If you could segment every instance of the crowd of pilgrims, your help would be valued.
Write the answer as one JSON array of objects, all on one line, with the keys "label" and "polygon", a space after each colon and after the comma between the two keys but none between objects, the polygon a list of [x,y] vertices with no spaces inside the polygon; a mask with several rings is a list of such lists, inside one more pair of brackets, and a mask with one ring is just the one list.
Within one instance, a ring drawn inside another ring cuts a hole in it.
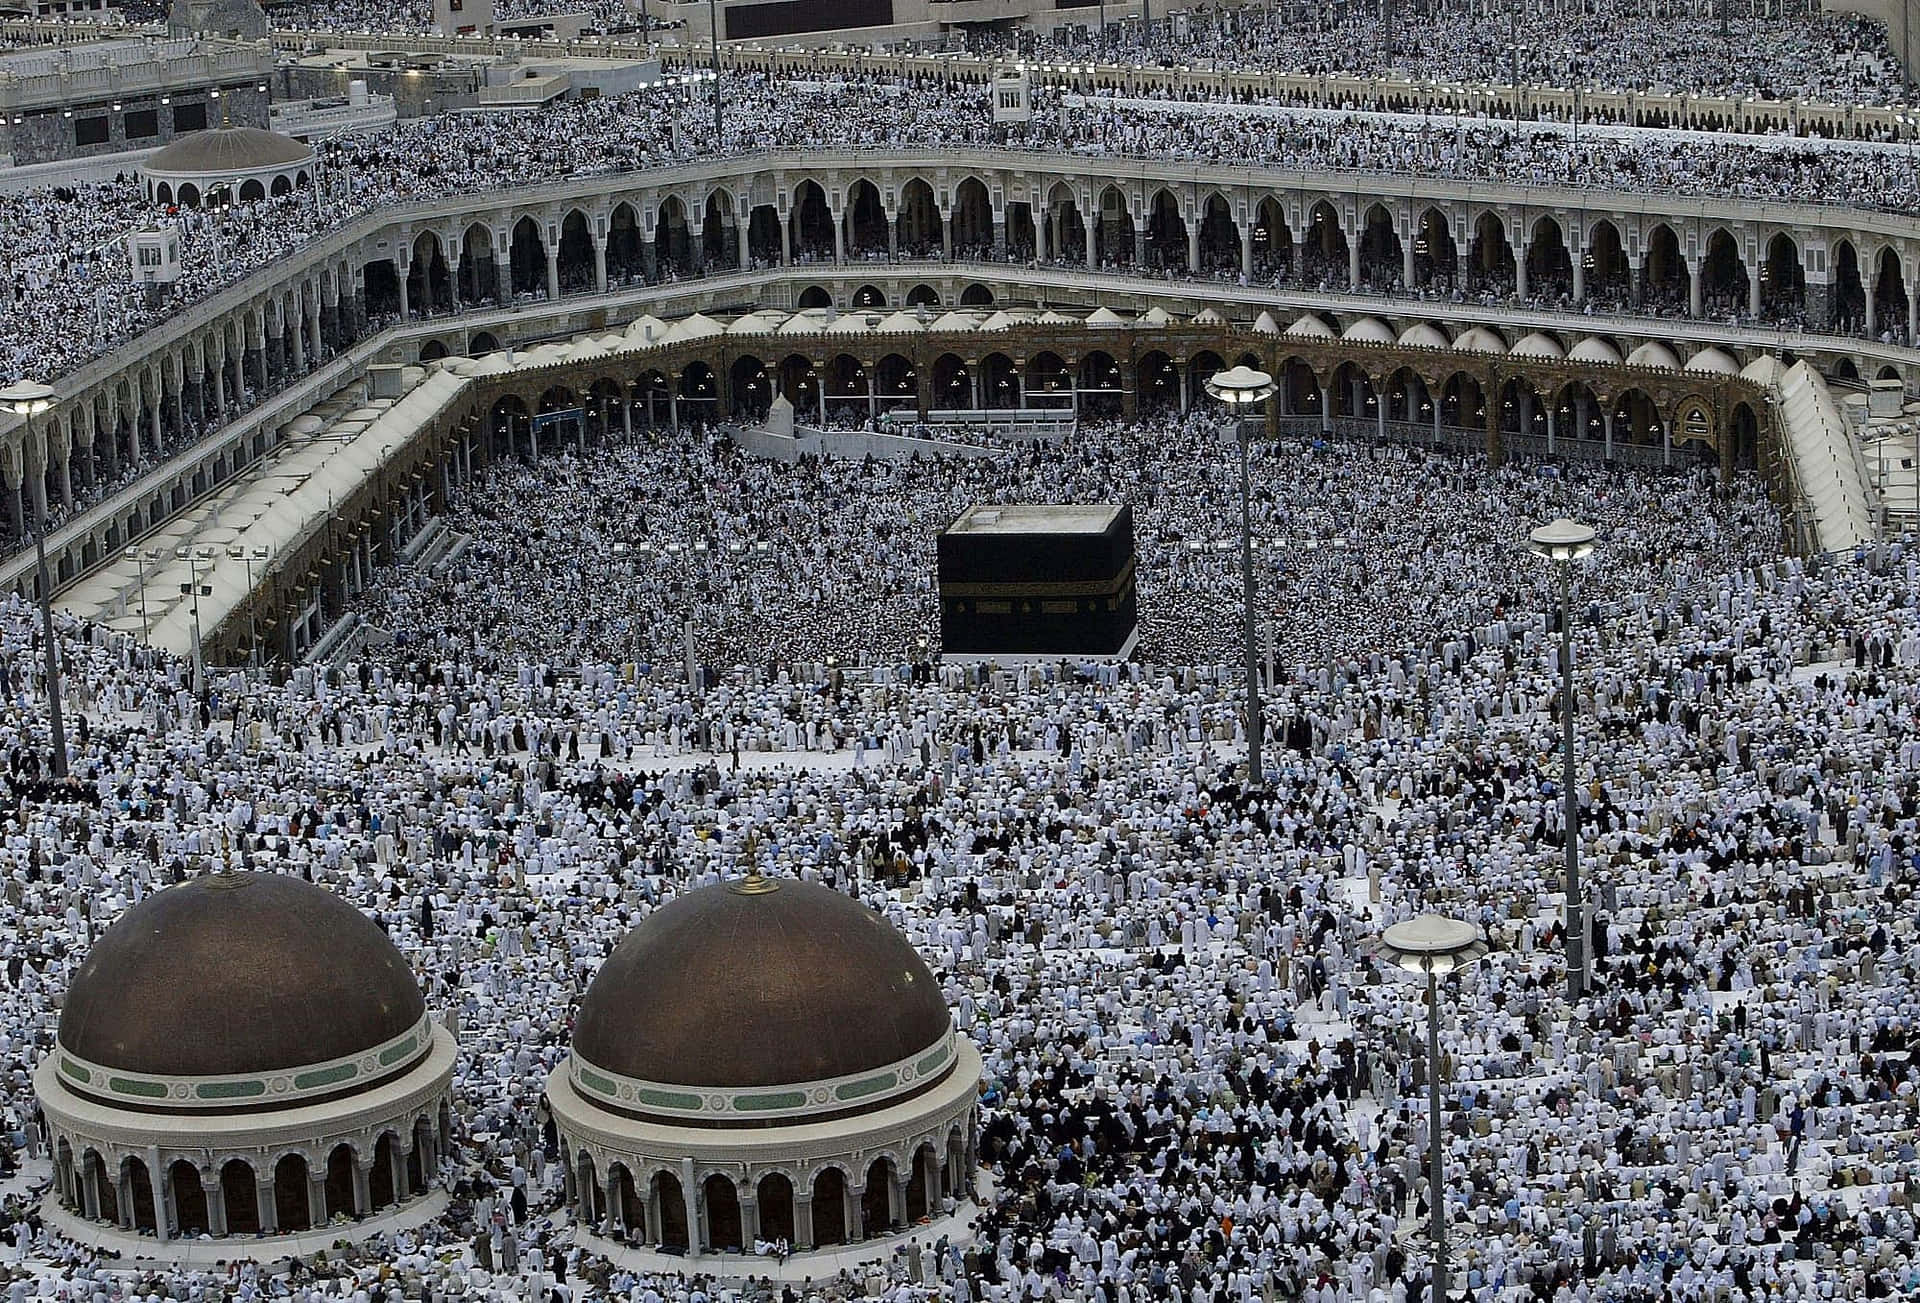
[{"label": "crowd of pilgrims", "polygon": [[[1703,95],[1848,104],[1906,104],[1911,97],[1885,24],[1799,0],[1536,0],[1498,8],[1465,0],[1413,0],[1322,5],[1280,0],[1263,7],[1192,7],[1168,13],[1153,7],[1144,26],[1138,9],[1076,19],[1045,33],[984,30],[956,34],[952,41],[970,53],[1082,64],[1096,61],[1196,68],[1237,67],[1314,75],[1394,76],[1436,82],[1509,82],[1615,91],[1676,91]],[[286,0],[267,14],[275,29],[423,34],[432,30],[431,6],[423,0]],[[497,0],[494,13],[503,20],[585,12],[587,33],[633,40],[677,26],[667,4],[634,0]],[[157,0],[123,0],[119,10],[129,23],[162,21],[166,7]]]},{"label": "crowd of pilgrims", "polygon": [[971,48],[1047,62],[1110,62],[1212,69],[1237,67],[1312,75],[1388,76],[1435,82],[1577,86],[1590,91],[1681,91],[1702,95],[1857,104],[1905,104],[1910,93],[1884,24],[1803,4],[1721,4],[1716,0],[1536,0],[1500,6],[1459,2],[1313,4],[1280,0],[1275,5],[1157,13],[1150,30],[1117,15],[1040,36],[988,32],[970,42]]},{"label": "crowd of pilgrims", "polygon": [[[1216,415],[1198,412],[1140,423],[1084,422],[1072,437],[935,460],[807,459],[792,465],[748,455],[725,438],[692,428],[637,430],[633,441],[533,460],[502,459],[475,490],[460,492],[446,522],[471,540],[447,566],[394,571],[362,594],[360,611],[408,657],[453,653],[553,664],[574,657],[683,666],[690,628],[697,661],[710,667],[863,657],[897,663],[922,659],[919,640],[938,625],[934,533],[976,502],[1117,502],[1132,508],[1142,658],[1181,665],[1239,661],[1241,601],[1238,482],[1222,470],[1234,454]],[[1552,577],[1526,565],[1526,539],[1509,514],[1481,511],[1480,485],[1526,519],[1563,514],[1578,483],[1519,466],[1476,472],[1468,459],[1293,438],[1254,446],[1256,559],[1276,604],[1262,619],[1261,650],[1282,664],[1323,663],[1385,646],[1432,645],[1507,610],[1538,610],[1550,595]],[[1779,550],[1776,517],[1751,479],[1683,521],[1660,509],[1683,476],[1614,471],[1586,505],[1608,539],[1609,573],[1631,586],[1656,584],[1663,566],[1697,547],[1752,563]],[[1280,614],[1306,602],[1317,608],[1312,621]]]},{"label": "crowd of pilgrims", "polygon": [[[978,83],[871,75],[813,81],[741,69],[724,73],[724,135],[715,137],[709,77],[672,78],[630,95],[567,102],[534,114],[442,114],[328,142],[317,195],[311,188],[210,212],[155,211],[131,176],[82,186],[40,187],[0,197],[0,266],[7,268],[0,312],[0,379],[59,376],[221,287],[284,258],[312,239],[365,214],[410,201],[769,150],[891,145],[1001,145],[1037,150],[1420,175],[1529,185],[1558,180],[1651,194],[1788,200],[1911,213],[1920,210],[1920,161],[1906,145],[1665,132],[1654,128],[1589,128],[1575,145],[1569,124],[1373,112],[1337,112],[1276,104],[1080,97],[1058,87],[1040,86],[1032,122],[995,127],[985,87]],[[158,290],[134,285],[119,235],[155,220],[181,226],[183,273],[178,283]],[[1794,305],[1769,303],[1772,320],[1793,321]]]},{"label": "crowd of pilgrims", "polygon": [[[636,664],[617,645],[567,656],[595,636],[570,566],[538,548],[479,551],[465,582],[492,581],[492,602],[335,674],[215,672],[198,700],[188,665],[103,628],[61,621],[72,780],[53,781],[34,612],[14,598],[0,605],[0,746],[6,753],[0,932],[0,1090],[11,1298],[98,1303],[157,1297],[427,1298],[824,1299],[863,1294],[947,1303],[1394,1303],[1426,1297],[1426,1061],[1422,990],[1369,952],[1383,926],[1431,910],[1483,926],[1491,956],[1445,986],[1441,1032],[1446,1200],[1458,1284],[1478,1300],[1851,1300],[1913,1295],[1920,1172],[1914,884],[1920,801],[1920,556],[1901,541],[1807,560],[1778,553],[1779,526],[1752,485],[1585,468],[1553,477],[1420,454],[1290,448],[1257,464],[1257,491],[1293,537],[1346,529],[1348,562],[1266,589],[1285,649],[1269,692],[1264,786],[1235,774],[1240,691],[1209,629],[1231,608],[1224,571],[1142,578],[1156,648],[1131,664],[969,668],[902,653],[901,633],[934,632],[922,602],[888,606],[883,570],[925,550],[887,532],[936,528],[949,501],[915,468],[757,468],[692,439],[660,448],[651,489],[637,457],[492,469],[458,510],[496,535],[570,529],[573,555],[600,558],[622,513],[719,541],[760,528],[812,587],[764,618],[768,647],[741,665]],[[980,1155],[994,1192],[925,1247],[849,1277],[744,1287],[637,1272],[572,1242],[538,1083],[564,1055],[570,1013],[599,962],[629,927],[678,892],[743,872],[749,862],[852,892],[913,938],[984,1059]],[[148,892],[220,866],[302,874],[366,909],[410,958],[435,1013],[458,1026],[457,1153],[436,1177],[455,1197],[440,1220],[287,1276],[207,1268],[130,1272],[58,1237],[34,1206],[50,1182],[26,1072],[48,1048],[62,989],[93,936]],[[1547,577],[1514,541],[1560,512],[1599,524],[1603,541],[1573,590],[1580,807],[1592,915],[1593,994],[1567,1002],[1557,893],[1562,840],[1556,645]],[[1207,512],[1156,505],[1180,452],[1224,466],[1198,429],[1104,430],[975,483],[1014,498],[1110,492],[1156,437],[1176,451],[1142,459],[1141,536]],[[702,598],[708,613],[765,600],[772,582],[735,572]],[[593,583],[599,595],[658,583],[645,569]],[[725,470],[766,497],[709,492]],[[626,618],[662,618],[647,597]]]}]

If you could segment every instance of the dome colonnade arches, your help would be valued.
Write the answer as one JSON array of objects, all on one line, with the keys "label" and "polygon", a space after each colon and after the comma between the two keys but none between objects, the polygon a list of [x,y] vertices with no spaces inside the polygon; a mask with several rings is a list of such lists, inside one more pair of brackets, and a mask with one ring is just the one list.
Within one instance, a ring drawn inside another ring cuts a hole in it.
[{"label": "dome colonnade arches", "polygon": [[752,1251],[758,1242],[783,1239],[798,1250],[881,1237],[966,1205],[973,1193],[981,1058],[970,1040],[955,1029],[938,981],[905,937],[863,903],[822,885],[750,875],[686,894],[642,920],[601,966],[580,1006],[569,1057],[550,1074],[545,1095],[560,1137],[568,1203],[584,1228],[640,1246],[699,1255]]},{"label": "dome colonnade arches", "polygon": [[[454,1038],[430,1016],[405,960],[373,922],[334,895],[288,874],[206,874],[147,897],[95,943],[68,988],[53,1049],[34,1070],[34,1088],[50,1130],[57,1220],[64,1235],[104,1245],[116,1229],[158,1238],[285,1236],[380,1212],[423,1219],[439,1211],[431,1192],[454,1141],[451,1095]],[[268,1242],[249,1238],[235,1242],[227,1256],[280,1252]]]}]

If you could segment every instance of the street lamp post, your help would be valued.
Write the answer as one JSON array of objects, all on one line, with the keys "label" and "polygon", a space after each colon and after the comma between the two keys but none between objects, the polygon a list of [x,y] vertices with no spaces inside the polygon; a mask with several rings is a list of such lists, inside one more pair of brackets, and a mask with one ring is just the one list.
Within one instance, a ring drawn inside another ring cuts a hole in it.
[{"label": "street lamp post", "polygon": [[1262,783],[1261,743],[1264,731],[1256,643],[1256,592],[1252,556],[1250,470],[1250,437],[1243,431],[1243,418],[1253,407],[1265,403],[1277,391],[1275,383],[1269,374],[1242,365],[1215,374],[1205,382],[1206,391],[1230,410],[1240,456],[1241,535],[1240,540],[1243,577],[1243,624],[1246,683],[1246,731],[1249,786]]},{"label": "street lamp post", "polygon": [[1586,992],[1584,909],[1578,873],[1578,831],[1579,809],[1575,791],[1574,718],[1570,598],[1572,563],[1586,557],[1594,550],[1595,531],[1590,527],[1562,517],[1531,531],[1529,538],[1533,553],[1557,566],[1560,583],[1562,706],[1566,924],[1566,949],[1569,1002],[1580,1000]]},{"label": "street lamp post", "polygon": [[142,624],[142,641],[147,642],[150,637],[150,627],[146,599],[145,575],[147,566],[152,562],[159,559],[160,553],[153,549],[142,549],[128,548],[123,551],[123,559],[135,563],[139,593]]},{"label": "street lamp post", "polygon": [[1429,1196],[1433,1261],[1431,1299],[1444,1303],[1447,1290],[1447,1226],[1444,1193],[1444,1150],[1441,1127],[1438,982],[1441,976],[1464,968],[1484,957],[1489,948],[1478,928],[1471,923],[1436,914],[1424,914],[1388,927],[1374,949],[1377,955],[1404,970],[1426,976],[1428,1019],[1429,1147]]},{"label": "street lamp post", "polygon": [[192,656],[195,680],[194,693],[204,699],[206,694],[206,680],[200,614],[198,600],[201,595],[211,595],[211,586],[200,584],[198,569],[201,562],[211,563],[215,553],[211,547],[179,547],[174,550],[175,559],[188,561],[189,569],[189,583],[181,586],[181,593],[190,597],[193,635]]},{"label": "street lamp post", "polygon": [[[44,511],[35,523],[38,598],[41,609],[47,674],[49,722],[51,735],[51,771],[56,778],[65,778],[68,773],[65,733],[60,694],[60,663],[52,610],[52,583],[45,550],[45,539],[48,523]],[[32,447],[34,418],[54,407],[55,392],[49,385],[22,379],[0,390],[0,407],[21,417],[25,424],[25,445]]]},{"label": "street lamp post", "polygon": [[245,566],[248,586],[249,652],[249,665],[258,667],[257,605],[255,601],[255,588],[253,576],[253,563],[266,561],[270,555],[269,549],[257,546],[250,548],[230,546],[227,553],[230,559],[241,560]]}]

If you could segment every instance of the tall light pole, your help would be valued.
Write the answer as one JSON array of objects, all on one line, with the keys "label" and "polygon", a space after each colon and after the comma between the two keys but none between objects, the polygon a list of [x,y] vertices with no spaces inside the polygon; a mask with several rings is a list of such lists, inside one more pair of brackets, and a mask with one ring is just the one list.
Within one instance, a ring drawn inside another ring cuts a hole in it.
[{"label": "tall light pole", "polygon": [[[38,598],[41,608],[47,677],[52,773],[58,779],[68,775],[65,733],[60,694],[60,662],[52,610],[52,583],[45,550],[46,514],[42,511],[35,523]],[[0,408],[20,416],[25,423],[25,445],[32,447],[34,418],[54,407],[55,392],[50,386],[32,380],[21,380],[0,390]]]},{"label": "tall light pole", "polygon": [[1596,532],[1590,527],[1562,517],[1535,529],[1528,535],[1532,552],[1558,568],[1560,584],[1563,761],[1566,925],[1566,950],[1569,1002],[1579,1001],[1586,991],[1585,920],[1578,871],[1579,806],[1575,790],[1574,717],[1570,596],[1572,564],[1592,553]]},{"label": "tall light pole", "polygon": [[160,554],[157,550],[128,548],[123,551],[123,559],[135,564],[139,593],[142,624],[142,641],[147,642],[150,637],[150,627],[146,599],[145,577],[148,564],[159,559]]},{"label": "tall light pole", "polygon": [[1262,781],[1261,745],[1264,729],[1256,640],[1256,590],[1252,559],[1250,471],[1250,437],[1244,430],[1244,418],[1254,407],[1266,403],[1278,388],[1269,374],[1242,365],[1215,374],[1204,383],[1208,394],[1228,407],[1240,453],[1241,551],[1243,578],[1243,623],[1246,684],[1246,732],[1249,786],[1258,786]]},{"label": "tall light pole", "polygon": [[1441,1124],[1438,985],[1440,977],[1475,963],[1490,949],[1477,927],[1470,923],[1436,914],[1424,914],[1388,927],[1375,947],[1376,955],[1404,970],[1426,976],[1428,1019],[1429,1147],[1429,1196],[1433,1261],[1431,1298],[1438,1303],[1445,1301],[1448,1283],[1444,1159]]},{"label": "tall light pole", "polygon": [[239,546],[230,546],[227,550],[228,558],[243,561],[246,569],[249,630],[249,665],[258,666],[257,608],[253,575],[254,562],[265,562],[271,555],[269,548],[257,546],[250,548]]},{"label": "tall light pole", "polygon": [[175,560],[185,560],[189,566],[189,583],[181,585],[181,593],[190,597],[192,621],[192,657],[194,673],[194,694],[204,699],[206,695],[206,680],[200,614],[198,600],[201,595],[211,595],[211,585],[203,586],[200,582],[198,573],[199,563],[206,562],[210,568],[215,554],[212,547],[177,547],[174,551]]}]

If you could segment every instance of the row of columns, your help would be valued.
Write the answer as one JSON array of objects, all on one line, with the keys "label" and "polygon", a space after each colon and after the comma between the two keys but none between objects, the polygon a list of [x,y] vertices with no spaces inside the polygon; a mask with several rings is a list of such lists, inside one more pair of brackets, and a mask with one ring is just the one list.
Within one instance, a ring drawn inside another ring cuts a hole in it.
[{"label": "row of columns", "polygon": [[[162,1242],[181,1237],[189,1228],[180,1226],[173,1159],[165,1159],[158,1146],[150,1146],[138,1156],[144,1166],[153,1203],[154,1233]],[[56,1166],[55,1179],[62,1201],[90,1221],[103,1221],[105,1205],[100,1184],[102,1169],[99,1163],[83,1160],[76,1171],[70,1162]],[[262,1234],[280,1233],[278,1184],[274,1170],[241,1159],[252,1175],[255,1218]],[[194,1164],[207,1213],[207,1232],[215,1237],[229,1234],[229,1215],[224,1175],[226,1164],[210,1170]],[[362,1217],[379,1210],[373,1200],[371,1177],[378,1155],[378,1144],[364,1155],[357,1148],[351,1152],[351,1214]],[[134,1167],[122,1156],[114,1172],[114,1221],[122,1230],[136,1230]],[[302,1162],[308,1228],[324,1227],[329,1221],[325,1168]],[[396,1142],[387,1146],[388,1182],[396,1205],[414,1197],[407,1163],[415,1150]],[[429,1183],[438,1167],[440,1144],[434,1128],[415,1128],[408,1133],[420,1149],[420,1171]]]},{"label": "row of columns", "polygon": [[[682,1159],[677,1180],[692,1252],[716,1252],[713,1241],[707,1201],[703,1196],[704,1182],[696,1183],[692,1159]],[[595,1225],[602,1234],[633,1235],[625,1216],[624,1181],[633,1178],[620,1164],[610,1164],[595,1191],[604,1214]],[[955,1178],[955,1158],[965,1151],[956,1146],[945,1161],[930,1162],[921,1168],[923,1207],[937,1210],[946,1195],[964,1199],[966,1192]],[[841,1223],[847,1244],[866,1240],[864,1204],[868,1186],[846,1177],[842,1181]],[[792,1188],[793,1245],[798,1251],[815,1248],[814,1187]],[[759,1180],[737,1182],[731,1182],[740,1213],[742,1248],[749,1248],[760,1236]],[[657,1247],[661,1243],[662,1197],[660,1182],[654,1178],[635,1193],[644,1203],[645,1228],[638,1241]],[[593,1165],[585,1152],[565,1168],[568,1200],[585,1220],[592,1220],[584,1186]],[[887,1194],[889,1227],[905,1226],[908,1214],[908,1175],[889,1163]]]}]

